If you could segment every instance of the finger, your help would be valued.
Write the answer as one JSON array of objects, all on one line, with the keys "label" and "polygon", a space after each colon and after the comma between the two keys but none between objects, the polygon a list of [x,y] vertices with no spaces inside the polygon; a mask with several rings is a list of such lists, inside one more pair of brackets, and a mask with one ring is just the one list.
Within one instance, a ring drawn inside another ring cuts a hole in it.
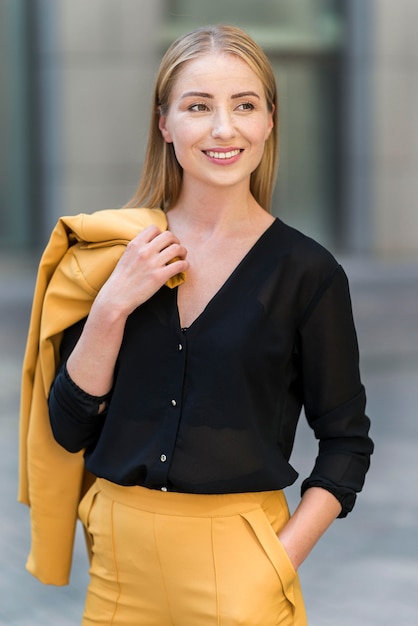
[{"label": "finger", "polygon": [[161,263],[165,265],[172,262],[174,258],[175,259],[185,260],[187,256],[187,251],[185,247],[177,243],[173,243],[167,247],[162,250],[159,254]]},{"label": "finger", "polygon": [[154,251],[158,253],[169,247],[174,244],[180,244],[179,240],[172,232],[167,230],[161,233],[152,239],[149,243],[150,247],[154,249]]},{"label": "finger", "polygon": [[129,258],[135,258],[140,255],[141,257],[158,254],[161,250],[169,244],[166,236],[161,240],[158,238],[164,235],[157,226],[151,225],[143,230],[128,243],[126,252],[127,252]]},{"label": "finger", "polygon": [[188,271],[189,267],[189,263],[185,260],[175,258],[166,265],[161,269],[161,280],[162,284],[166,283],[169,279],[175,276],[180,274],[184,274]]},{"label": "finger", "polygon": [[149,243],[161,234],[161,230],[155,225],[150,225],[139,232],[139,234],[131,241],[138,242]]}]

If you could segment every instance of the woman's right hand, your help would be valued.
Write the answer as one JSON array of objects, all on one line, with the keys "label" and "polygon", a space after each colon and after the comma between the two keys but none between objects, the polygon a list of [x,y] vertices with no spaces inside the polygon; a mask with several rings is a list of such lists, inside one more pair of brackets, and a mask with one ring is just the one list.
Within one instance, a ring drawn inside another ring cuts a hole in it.
[{"label": "woman's right hand", "polygon": [[94,302],[79,340],[67,361],[67,369],[72,379],[78,386],[91,395],[100,396],[107,394],[112,388],[115,364],[123,337],[126,320],[130,313],[153,295],[174,275],[188,270],[187,251],[170,231],[161,232],[156,226],[150,226],[142,231],[130,242],[111,275],[99,292]]},{"label": "woman's right hand", "polygon": [[168,280],[181,272],[187,271],[188,263],[186,259],[187,251],[174,234],[169,230],[162,232],[156,226],[152,225],[143,230],[128,244],[126,249],[111,275],[100,291],[98,298],[105,307],[111,306],[126,317],[136,308],[153,296]]}]

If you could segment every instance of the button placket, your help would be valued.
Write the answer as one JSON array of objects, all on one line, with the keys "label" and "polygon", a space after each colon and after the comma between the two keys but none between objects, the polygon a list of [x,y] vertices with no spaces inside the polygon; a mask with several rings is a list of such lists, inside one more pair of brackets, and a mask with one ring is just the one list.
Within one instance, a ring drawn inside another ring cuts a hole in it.
[{"label": "button placket", "polygon": [[167,486],[169,477],[168,478],[171,460],[174,454],[179,423],[181,418],[182,406],[182,392],[186,370],[187,341],[178,336],[172,345],[171,352],[173,360],[174,374],[171,378],[171,383],[167,390],[168,396],[167,403],[169,408],[167,411],[167,427],[162,434],[159,444],[160,448],[158,453],[152,466],[152,482],[159,484],[159,489],[164,492],[170,491]]}]

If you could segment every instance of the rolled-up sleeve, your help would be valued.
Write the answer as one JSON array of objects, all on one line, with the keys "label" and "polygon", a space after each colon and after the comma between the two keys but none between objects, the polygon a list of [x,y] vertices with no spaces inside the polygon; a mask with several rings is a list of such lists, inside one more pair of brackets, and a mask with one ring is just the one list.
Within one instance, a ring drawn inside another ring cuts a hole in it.
[{"label": "rolled-up sleeve", "polygon": [[[106,415],[111,393],[101,397],[90,395],[79,387],[71,378],[66,367],[66,362],[81,334],[85,323],[85,318],[65,330],[60,349],[60,363],[57,373],[50,390],[48,401],[50,423],[55,440],[69,452],[76,452],[95,444],[99,438]],[[102,409],[105,402],[105,410]]]},{"label": "rolled-up sleeve", "polygon": [[[94,396],[89,394],[76,385],[69,375],[65,363],[59,371],[51,388],[48,401],[50,421],[53,434],[57,442],[69,452],[76,452],[95,444],[100,434],[106,416],[109,394],[105,396]],[[103,403],[107,406],[101,411]]]},{"label": "rolled-up sleeve", "polygon": [[300,336],[304,405],[306,417],[319,442],[319,451],[312,473],[302,484],[302,493],[310,487],[317,486],[327,489],[338,499],[342,507],[340,517],[345,517],[353,508],[357,492],[361,491],[370,463],[370,457],[373,451],[373,442],[369,436],[370,420],[365,414],[366,396],[360,377],[358,344],[353,318],[348,281],[342,268],[338,266],[323,284],[305,314],[300,327]]}]

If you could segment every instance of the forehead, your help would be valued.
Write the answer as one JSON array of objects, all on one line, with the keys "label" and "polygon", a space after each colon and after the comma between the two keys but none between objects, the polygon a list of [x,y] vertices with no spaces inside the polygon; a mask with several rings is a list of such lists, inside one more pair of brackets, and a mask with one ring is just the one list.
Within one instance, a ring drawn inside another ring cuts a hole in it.
[{"label": "forehead", "polygon": [[171,94],[173,98],[180,97],[182,92],[191,90],[200,91],[208,91],[209,85],[212,91],[221,90],[227,90],[233,93],[250,89],[258,91],[262,96],[263,90],[263,86],[261,80],[247,62],[233,54],[217,53],[213,53],[185,62],[181,67],[175,80]]}]

